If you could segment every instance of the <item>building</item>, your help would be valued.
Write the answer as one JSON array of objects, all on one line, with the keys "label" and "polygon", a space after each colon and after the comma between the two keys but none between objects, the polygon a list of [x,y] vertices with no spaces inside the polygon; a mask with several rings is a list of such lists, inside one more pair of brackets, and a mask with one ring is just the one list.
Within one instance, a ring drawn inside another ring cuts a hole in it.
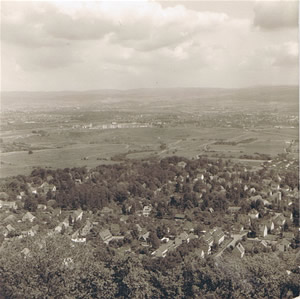
[{"label": "building", "polygon": [[28,212],[25,214],[24,215],[22,218],[23,223],[24,221],[28,221],[32,222],[34,221],[36,217],[29,212]]},{"label": "building", "polygon": [[83,216],[83,211],[81,209],[77,209],[79,210],[74,211],[72,215],[71,214],[72,220],[73,222],[77,221],[81,221]]},{"label": "building", "polygon": [[93,227],[93,225],[88,219],[85,225],[81,230],[80,234],[84,237],[88,235]]},{"label": "building", "polygon": [[214,239],[212,235],[208,232],[209,233],[206,233],[203,237],[204,242],[210,247],[212,247],[214,242]]},{"label": "building", "polygon": [[259,217],[259,213],[256,209],[252,209],[248,214],[248,216],[252,219],[258,219]]},{"label": "building", "polygon": [[150,214],[152,210],[152,208],[149,204],[148,206],[144,206],[143,211],[142,213],[144,217],[148,217]]},{"label": "building", "polygon": [[175,238],[175,248],[179,246],[184,243],[189,243],[190,239],[189,240],[189,235],[185,232],[181,233],[178,237]]},{"label": "building", "polygon": [[174,218],[175,218],[176,221],[184,221],[185,219],[185,215],[183,214],[175,214]]},{"label": "building", "polygon": [[280,227],[281,227],[285,224],[286,220],[284,216],[281,214],[276,214],[278,215],[274,216],[273,221],[275,226]]},{"label": "building", "polygon": [[217,228],[213,230],[212,235],[214,240],[214,244],[215,242],[218,246],[219,245],[223,242],[225,238],[225,234],[224,233],[220,228]]},{"label": "building", "polygon": [[10,201],[0,200],[0,209],[12,209],[16,210],[17,209],[17,205],[15,201]]},{"label": "building", "polygon": [[230,206],[232,207],[228,207],[228,212],[232,214],[235,214],[239,212],[241,208],[242,207],[234,206]]},{"label": "building", "polygon": [[259,236],[262,237],[266,237],[268,234],[268,229],[266,225],[264,224],[259,224]]},{"label": "building", "polygon": [[278,250],[282,252],[288,251],[290,248],[291,242],[284,238],[284,239],[281,240],[277,242],[276,246],[277,250]]},{"label": "building", "polygon": [[112,239],[112,235],[110,231],[107,229],[103,229],[105,230],[100,231],[99,236],[100,234],[100,237],[105,244],[109,244],[109,243]]},{"label": "building", "polygon": [[236,247],[233,249],[232,254],[241,258],[243,258],[243,257],[245,253],[245,249],[241,243],[238,243]]}]

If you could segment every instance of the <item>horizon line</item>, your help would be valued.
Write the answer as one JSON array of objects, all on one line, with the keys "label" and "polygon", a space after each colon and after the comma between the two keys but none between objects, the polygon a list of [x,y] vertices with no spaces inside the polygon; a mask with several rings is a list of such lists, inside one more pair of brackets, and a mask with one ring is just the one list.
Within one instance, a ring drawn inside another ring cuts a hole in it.
[{"label": "horizon line", "polygon": [[114,88],[105,88],[95,89],[73,90],[69,90],[71,89],[65,90],[0,90],[1,93],[15,93],[19,92],[30,93],[53,93],[72,92],[85,93],[83,92],[115,91],[124,92],[128,91],[141,90],[159,90],[166,89],[164,90],[170,89],[168,90],[181,89],[212,89],[233,90],[245,89],[254,88],[277,87],[298,87],[299,89],[299,84],[279,84],[277,85],[253,85],[241,87],[192,87],[194,86],[186,87],[181,87],[183,86],[175,87],[141,87],[124,89]]}]

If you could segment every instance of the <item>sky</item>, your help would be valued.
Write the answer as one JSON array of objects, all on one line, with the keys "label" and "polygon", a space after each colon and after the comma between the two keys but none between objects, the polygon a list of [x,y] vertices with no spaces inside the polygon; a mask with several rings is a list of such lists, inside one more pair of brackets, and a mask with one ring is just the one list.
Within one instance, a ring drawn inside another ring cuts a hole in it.
[{"label": "sky", "polygon": [[159,1],[142,0],[132,1],[1,1],[1,91],[46,91],[151,88],[176,87],[211,87],[234,88],[262,85],[298,85],[298,1],[223,1]]}]

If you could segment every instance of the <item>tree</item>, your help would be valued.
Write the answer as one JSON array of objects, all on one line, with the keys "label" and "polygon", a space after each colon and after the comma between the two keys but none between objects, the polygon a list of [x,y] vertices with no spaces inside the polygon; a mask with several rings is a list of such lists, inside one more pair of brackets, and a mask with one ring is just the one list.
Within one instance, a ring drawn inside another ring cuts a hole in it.
[{"label": "tree", "polygon": [[[92,250],[87,246],[78,246],[72,247],[69,240],[59,234],[54,237],[48,237],[41,239],[36,239],[29,241],[24,244],[21,241],[12,243],[6,244],[0,257],[0,293],[6,298],[65,298],[66,293],[70,298],[114,298],[117,289],[115,283],[112,279],[112,271],[106,268],[104,264],[98,260],[96,261]],[[25,245],[29,250],[26,256],[20,252]]]},{"label": "tree", "polygon": [[160,241],[156,233],[154,232],[150,232],[149,239],[150,244],[152,245],[153,249],[157,249],[160,245]]},{"label": "tree", "polygon": [[37,206],[38,204],[36,199],[29,197],[27,197],[24,202],[24,209],[29,211],[31,212],[35,212],[37,210]]}]

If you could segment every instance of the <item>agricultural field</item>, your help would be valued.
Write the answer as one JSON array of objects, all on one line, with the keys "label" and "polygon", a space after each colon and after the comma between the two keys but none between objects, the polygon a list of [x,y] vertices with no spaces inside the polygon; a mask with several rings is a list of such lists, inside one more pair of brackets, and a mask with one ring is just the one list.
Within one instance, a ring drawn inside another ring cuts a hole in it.
[{"label": "agricultural field", "polygon": [[[159,158],[172,155],[194,158],[201,154],[213,158],[228,158],[252,164],[257,163],[285,152],[289,144],[298,139],[298,118],[297,90],[291,87],[278,90],[242,90],[238,91],[222,90],[199,90],[195,89],[179,90],[142,90],[119,92],[110,91],[108,95],[103,93],[27,94],[22,98],[21,94],[4,94],[1,109],[1,150],[0,154],[1,166],[0,177],[4,177],[30,173],[34,167],[68,168],[86,166],[90,168],[100,164],[114,163],[126,159],[141,159],[155,156]],[[266,99],[266,94],[270,94],[271,102]],[[242,106],[239,98],[245,98]],[[265,101],[259,101],[260,95]]]}]

